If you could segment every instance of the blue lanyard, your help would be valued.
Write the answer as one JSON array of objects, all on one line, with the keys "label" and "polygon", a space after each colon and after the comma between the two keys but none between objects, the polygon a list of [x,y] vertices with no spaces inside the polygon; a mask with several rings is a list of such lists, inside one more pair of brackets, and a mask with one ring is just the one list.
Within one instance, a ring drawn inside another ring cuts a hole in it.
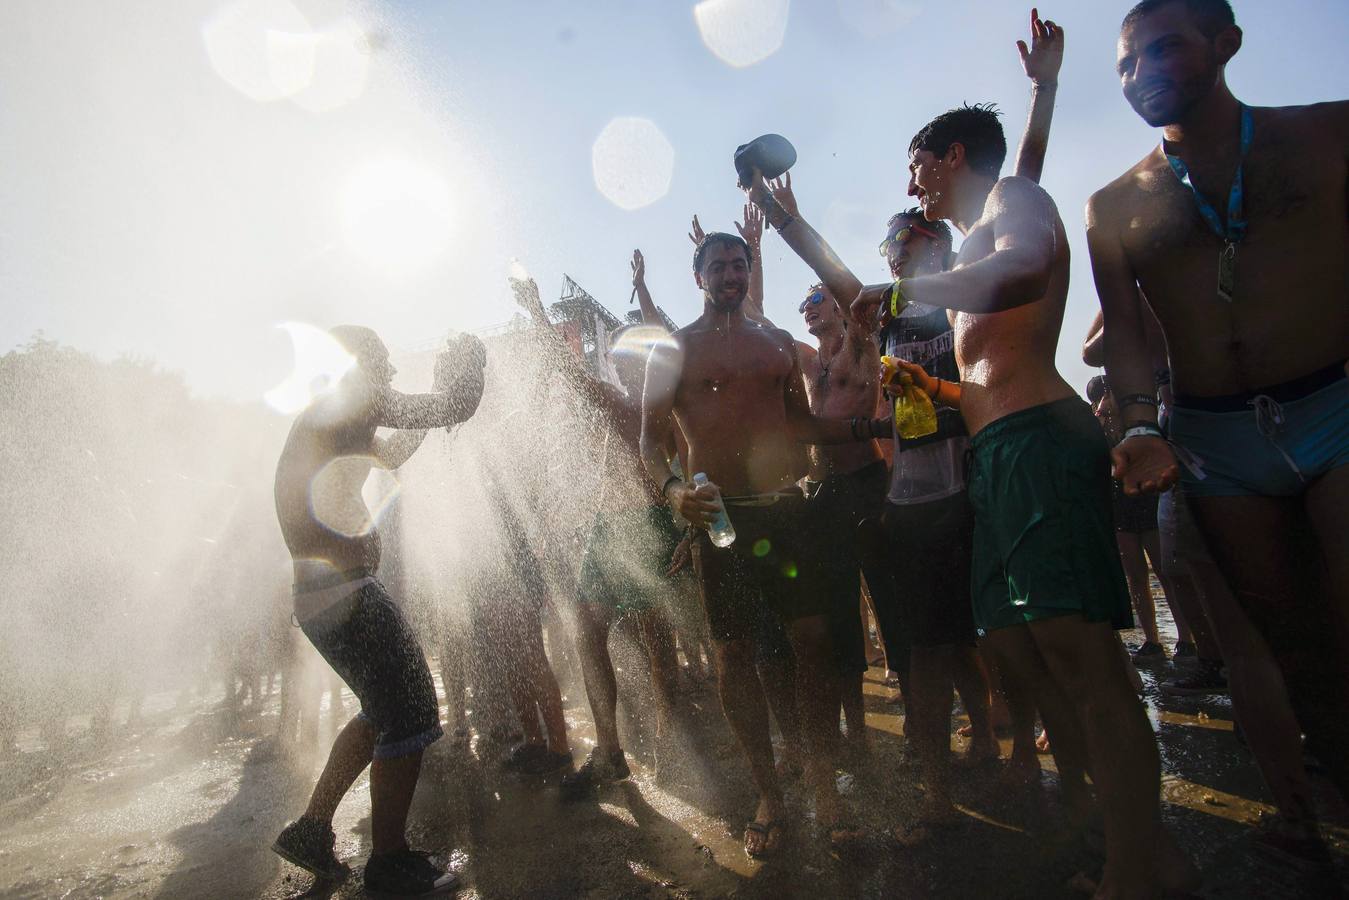
[{"label": "blue lanyard", "polygon": [[1239,164],[1229,193],[1225,225],[1212,205],[1194,185],[1184,162],[1177,156],[1164,152],[1169,163],[1176,176],[1193,194],[1200,213],[1215,234],[1229,244],[1236,244],[1244,238],[1248,224],[1244,216],[1244,198],[1243,175],[1244,162],[1253,140],[1253,122],[1250,108],[1240,103],[1241,116]]}]

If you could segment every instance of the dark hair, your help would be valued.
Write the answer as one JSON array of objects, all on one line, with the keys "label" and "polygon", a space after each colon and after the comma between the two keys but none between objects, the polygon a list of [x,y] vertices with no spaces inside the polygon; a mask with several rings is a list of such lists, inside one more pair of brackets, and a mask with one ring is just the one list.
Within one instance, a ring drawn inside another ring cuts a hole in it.
[{"label": "dark hair", "polygon": [[945,220],[928,221],[920,207],[910,207],[890,217],[887,223],[887,233],[894,228],[897,221],[906,220],[917,222],[937,235],[938,242],[945,245],[942,262],[944,270],[949,270],[954,264],[955,254],[953,247],[953,236],[950,228]]},{"label": "dark hair", "polygon": [[1109,390],[1105,377],[1102,375],[1094,375],[1087,383],[1085,393],[1088,400],[1093,404],[1097,403]]},{"label": "dark hair", "polygon": [[953,236],[949,226],[945,220],[927,221],[923,212],[920,207],[911,207],[894,214],[887,222],[887,233],[894,228],[896,222],[902,219],[918,222],[922,227],[935,233],[940,241],[946,244],[948,248],[953,244]]},{"label": "dark hair", "polygon": [[387,355],[387,349],[374,331],[368,327],[353,325],[338,325],[329,329],[329,333],[346,351],[359,360],[367,360],[372,356],[380,356]]},{"label": "dark hair", "polygon": [[748,263],[752,267],[755,261],[754,253],[747,243],[739,236],[721,232],[706,233],[702,241],[697,244],[693,258],[693,269],[695,273],[701,272],[701,267],[706,255],[712,246],[718,244],[729,244],[737,246],[743,249]]},{"label": "dark hair", "polygon": [[928,151],[939,157],[944,157],[952,145],[958,143],[963,145],[972,170],[978,174],[996,178],[1006,157],[1007,147],[1004,133],[998,118],[1000,114],[993,103],[966,104],[937,116],[915,135],[909,146],[909,156],[920,150]]},{"label": "dark hair", "polygon": [[1121,31],[1131,26],[1144,17],[1172,3],[1183,3],[1192,18],[1202,33],[1209,38],[1213,38],[1225,28],[1235,25],[1235,15],[1228,0],[1142,0],[1127,13],[1121,25]]}]

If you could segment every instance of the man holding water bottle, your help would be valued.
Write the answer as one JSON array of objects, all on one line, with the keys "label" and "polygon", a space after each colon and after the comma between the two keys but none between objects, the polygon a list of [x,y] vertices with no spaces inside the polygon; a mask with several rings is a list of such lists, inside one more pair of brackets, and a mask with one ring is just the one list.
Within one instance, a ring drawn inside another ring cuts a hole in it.
[{"label": "man holding water bottle", "polygon": [[[693,258],[695,281],[704,294],[704,314],[650,353],[644,394],[641,449],[648,472],[680,515],[701,529],[693,545],[694,565],[715,647],[721,701],[728,721],[748,759],[761,802],[744,835],[747,854],[769,856],[781,846],[785,807],[774,764],[764,692],[755,667],[755,638],[764,616],[777,615],[787,629],[796,658],[797,700],[808,749],[807,776],[814,791],[818,819],[834,845],[852,842],[859,834],[845,819],[833,777],[836,746],[837,676],[826,617],[827,594],[816,587],[821,568],[812,553],[804,497],[796,483],[802,475],[799,443],[837,444],[890,434],[890,421],[821,419],[810,412],[794,338],[787,332],[747,318],[743,307],[754,261],[750,247],[738,236],[712,232],[700,242]],[[688,471],[706,475],[707,483],[689,483],[673,473],[665,449],[676,420],[688,443]],[[720,524],[723,505],[735,537],[727,547]],[[718,525],[715,539],[706,529]]]}]

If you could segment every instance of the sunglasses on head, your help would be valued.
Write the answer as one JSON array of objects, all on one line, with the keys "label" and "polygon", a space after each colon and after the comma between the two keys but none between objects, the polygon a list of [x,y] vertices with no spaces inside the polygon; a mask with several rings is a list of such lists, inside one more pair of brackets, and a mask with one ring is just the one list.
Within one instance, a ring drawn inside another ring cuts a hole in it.
[{"label": "sunglasses on head", "polygon": [[906,226],[900,229],[892,236],[887,236],[879,245],[878,249],[881,256],[888,256],[889,250],[892,243],[902,245],[908,242],[915,233],[922,235],[934,240],[938,237],[936,233],[919,225],[914,224]]},{"label": "sunglasses on head", "polygon": [[808,306],[818,306],[825,298],[823,292],[817,290],[812,293],[804,300],[800,304],[798,308],[798,313],[804,313]]}]

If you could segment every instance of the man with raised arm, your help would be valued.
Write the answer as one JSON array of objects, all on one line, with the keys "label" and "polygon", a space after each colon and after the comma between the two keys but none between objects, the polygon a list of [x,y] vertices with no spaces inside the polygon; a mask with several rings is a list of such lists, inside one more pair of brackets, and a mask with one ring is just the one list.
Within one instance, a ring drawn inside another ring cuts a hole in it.
[{"label": "man with raised arm", "polygon": [[[596,728],[596,745],[578,771],[562,777],[561,790],[564,800],[583,799],[600,785],[629,777],[630,771],[616,725],[617,681],[608,643],[613,626],[626,615],[633,616],[648,654],[657,708],[657,772],[669,765],[670,728],[677,669],[672,630],[667,617],[673,588],[664,572],[680,539],[667,505],[641,464],[640,448],[642,383],[647,349],[655,337],[667,334],[645,282],[643,254],[633,251],[632,280],[645,325],[614,332],[607,352],[622,387],[617,387],[590,374],[567,348],[558,345],[555,356],[570,384],[597,410],[613,440],[606,440],[600,466],[603,475],[600,502],[587,542],[577,592],[578,642],[586,691]],[[553,331],[533,281],[512,281],[519,302],[540,327]]]},{"label": "man with raised arm", "polygon": [[[398,468],[418,448],[428,429],[460,423],[472,416],[482,395],[486,351],[477,339],[466,335],[437,358],[434,394],[404,395],[391,389],[394,372],[384,345],[371,329],[355,326],[337,326],[330,333],[356,362],[333,391],[316,399],[294,422],[276,469],[275,502],[282,533],[293,558],[295,617],[304,633],[361,702],[361,712],[340,732],[303,816],[283,830],[272,848],[282,857],[327,880],[345,877],[346,867],[336,859],[331,821],[339,802],[366,766],[370,766],[372,852],[363,877],[370,891],[420,896],[454,889],[456,879],[405,843],[406,820],[425,748],[442,735],[434,685],[424,655],[407,620],[376,577],[381,553],[380,536],[360,493],[371,467]],[[378,427],[403,429],[388,440],[376,437]]]},{"label": "man with raised arm", "polygon": [[[1131,9],[1121,26],[1116,63],[1125,98],[1144,121],[1163,130],[1161,143],[1121,177],[1094,194],[1087,206],[1088,243],[1104,314],[1107,376],[1118,393],[1128,437],[1115,449],[1115,470],[1129,492],[1165,487],[1178,476],[1213,557],[1282,666],[1309,749],[1325,764],[1342,794],[1349,789],[1349,656],[1344,623],[1349,603],[1349,309],[1349,101],[1294,107],[1251,108],[1232,96],[1224,71],[1244,40],[1226,0],[1147,0]],[[1169,416],[1170,439],[1186,453],[1183,473],[1157,429],[1140,288],[1163,331],[1169,352],[1174,405]],[[1317,829],[1310,802],[1278,827],[1292,837],[1314,841]]]},{"label": "man with raised arm", "polygon": [[[859,324],[872,325],[883,302],[896,317],[910,302],[954,310],[954,345],[961,383],[921,379],[940,402],[959,406],[972,437],[969,494],[975,513],[972,577],[975,622],[1005,671],[1029,682],[1068,784],[1078,782],[1088,762],[1105,817],[1107,852],[1101,895],[1149,895],[1162,881],[1169,887],[1186,887],[1195,874],[1160,828],[1159,753],[1144,710],[1133,689],[1113,629],[1132,625],[1127,591],[1114,542],[1109,495],[1109,450],[1089,408],[1056,371],[1054,359],[1068,286],[1069,250],[1063,226],[1050,196],[1024,176],[998,177],[1007,148],[996,113],[987,106],[963,106],[936,117],[910,141],[910,188],[928,221],[948,220],[966,236],[953,270],[862,288],[851,308]],[[1164,465],[1136,474],[1160,482]],[[783,212],[768,215],[775,228],[788,224]]]},{"label": "man with raised arm", "polygon": [[[990,721],[988,684],[975,651],[976,632],[969,601],[971,552],[974,524],[962,474],[969,435],[956,409],[941,409],[936,434],[912,440],[894,436],[895,450],[888,497],[882,519],[889,541],[886,571],[867,575],[877,609],[902,604],[912,643],[906,721],[922,770],[925,793],[917,818],[897,832],[902,843],[913,844],[933,834],[937,827],[960,819],[948,793],[952,686],[956,686],[971,720],[973,741],[967,759],[973,763],[998,758],[999,752]],[[1031,45],[1017,41],[1023,65],[1032,83],[1031,109],[1017,160],[1017,173],[1038,181],[1043,166],[1063,50],[1063,30],[1031,10]],[[921,366],[925,376],[959,380],[952,324],[946,309],[913,303],[887,322],[880,336],[886,354]],[[926,222],[921,210],[909,209],[890,218],[880,249],[894,279],[944,271],[949,264],[953,240],[945,222]],[[782,237],[818,274],[833,297],[850,304],[863,285],[799,213],[788,178],[771,186],[771,202],[762,186],[751,187],[751,198],[760,203],[778,202],[789,217],[779,230]],[[1024,779],[1039,779],[1039,765],[1034,746],[1034,706],[1009,678],[1016,731],[1013,764]],[[879,353],[868,329],[854,325],[846,331],[850,345],[870,349],[845,358],[844,378],[876,390],[879,383]],[[807,324],[843,317],[838,312],[814,313],[803,303]],[[878,506],[886,493],[883,485],[875,490]],[[837,362],[823,368],[832,381]]]},{"label": "man with raised arm", "polygon": [[[651,351],[645,385],[641,447],[647,470],[678,513],[700,529],[693,548],[695,569],[716,651],[722,709],[748,760],[761,802],[745,833],[745,851],[756,856],[772,854],[781,846],[785,807],[773,760],[764,693],[755,669],[755,637],[765,614],[784,620],[796,658],[798,704],[808,748],[807,775],[815,794],[817,819],[836,843],[849,841],[857,835],[845,821],[834,780],[837,693],[823,594],[815,588],[818,570],[803,515],[805,502],[797,485],[800,443],[838,444],[889,432],[889,421],[827,421],[810,413],[794,339],[787,332],[747,319],[744,305],[754,261],[744,240],[727,233],[710,233],[698,244],[693,263],[695,281],[705,297],[702,316]],[[699,487],[672,472],[667,445],[676,421],[688,443],[688,472],[705,473],[710,482]],[[728,548],[713,545],[705,530],[717,513],[720,493],[736,537]]]}]

